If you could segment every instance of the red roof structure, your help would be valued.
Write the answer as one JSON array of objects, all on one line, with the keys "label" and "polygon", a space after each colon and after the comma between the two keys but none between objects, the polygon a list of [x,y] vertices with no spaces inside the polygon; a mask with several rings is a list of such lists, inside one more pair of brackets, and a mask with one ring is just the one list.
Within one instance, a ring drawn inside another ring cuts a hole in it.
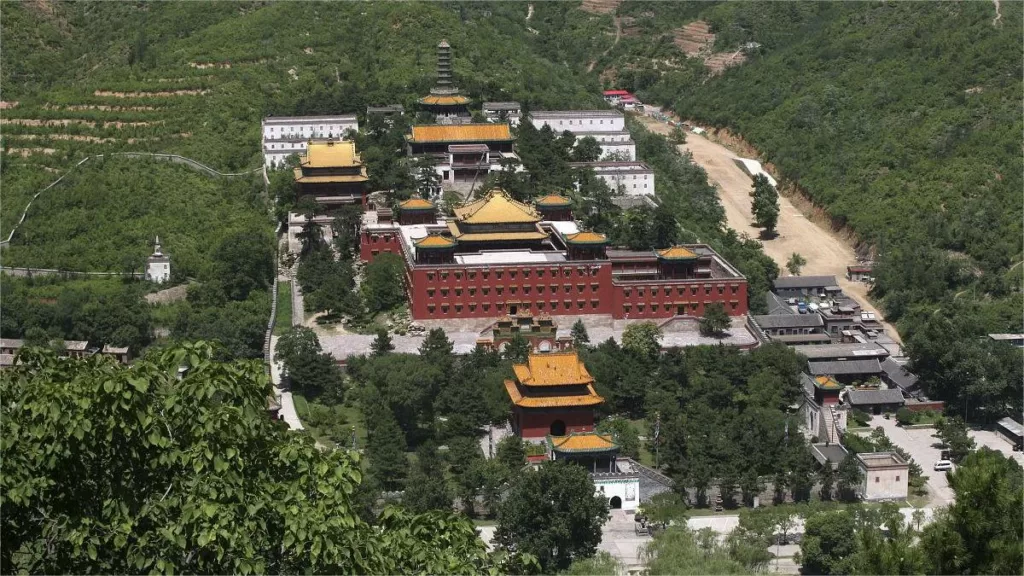
[{"label": "red roof structure", "polygon": [[631,96],[631,93],[629,91],[621,90],[606,90],[603,92],[604,96]]}]

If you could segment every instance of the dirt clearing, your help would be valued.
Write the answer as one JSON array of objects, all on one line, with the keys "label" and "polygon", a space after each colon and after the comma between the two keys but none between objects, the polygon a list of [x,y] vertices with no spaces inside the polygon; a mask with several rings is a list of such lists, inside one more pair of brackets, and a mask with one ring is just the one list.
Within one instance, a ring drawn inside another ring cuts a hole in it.
[{"label": "dirt clearing", "polygon": [[195,95],[205,95],[210,91],[206,89],[189,89],[187,90],[159,91],[145,91],[123,92],[100,90],[94,91],[94,96],[105,97],[129,98],[166,97],[174,96]]},{"label": "dirt clearing", "polygon": [[[801,275],[835,275],[844,292],[857,300],[865,311],[875,312],[878,318],[884,317],[867,299],[867,285],[846,280],[846,267],[858,263],[853,247],[831,231],[820,227],[809,219],[787,197],[779,196],[780,212],[777,237],[761,241],[765,252],[779,265],[783,275],[789,275],[784,266],[793,252],[799,253],[808,261],[801,271]],[[688,133],[686,144],[679,147],[681,151],[690,151],[695,162],[706,170],[710,181],[718,190],[720,200],[726,212],[727,225],[740,233],[745,233],[756,239],[761,229],[754,226],[751,210],[752,179],[732,161],[737,155],[723,146],[696,134]],[[672,127],[647,116],[641,116],[640,120],[647,128],[659,134],[668,135]],[[890,324],[883,322],[889,336],[902,343],[898,333]]]}]

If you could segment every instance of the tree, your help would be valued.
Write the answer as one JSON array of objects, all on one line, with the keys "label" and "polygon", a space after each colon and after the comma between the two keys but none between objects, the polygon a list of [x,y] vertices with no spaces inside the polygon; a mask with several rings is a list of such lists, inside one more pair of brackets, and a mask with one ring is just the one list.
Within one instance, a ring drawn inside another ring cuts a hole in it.
[{"label": "tree", "polygon": [[405,268],[403,259],[397,255],[389,253],[380,253],[364,268],[364,279],[361,285],[361,289],[368,311],[373,314],[390,310],[398,306],[404,302],[406,297],[404,279]]},{"label": "tree", "polygon": [[757,174],[754,178],[752,212],[758,226],[764,228],[767,235],[773,235],[778,219],[780,210],[778,200],[778,194],[774,187],[763,174]]},{"label": "tree", "polygon": [[507,344],[503,353],[505,358],[516,363],[522,363],[526,361],[532,349],[529,341],[518,332],[516,332]]},{"label": "tree", "polygon": [[951,460],[958,463],[966,457],[969,453],[975,449],[975,440],[969,436],[967,428],[963,420],[957,417],[944,418],[936,423],[937,435],[948,448]]},{"label": "tree", "polygon": [[684,145],[686,142],[687,134],[682,128],[678,126],[674,126],[670,133],[668,139],[673,145],[680,146]]},{"label": "tree", "polygon": [[671,247],[677,243],[679,236],[679,226],[673,213],[666,205],[660,204],[653,211],[650,229],[651,243],[651,248],[660,249]]},{"label": "tree", "polygon": [[622,348],[631,352],[641,359],[652,360],[656,358],[660,351],[660,340],[662,336],[660,328],[653,322],[646,321],[628,325],[625,329],[622,336]]},{"label": "tree", "polygon": [[803,539],[800,544],[800,561],[803,571],[809,574],[820,574],[824,575],[853,573],[853,562],[857,547],[855,535],[856,524],[852,514],[844,510],[816,513],[806,520]]},{"label": "tree", "polygon": [[265,290],[272,283],[275,272],[274,265],[275,256],[273,239],[262,231],[252,230],[240,230],[225,237],[218,246],[213,255],[216,278],[224,287],[229,298],[240,301],[248,298],[250,292],[254,290]]},{"label": "tree", "polygon": [[600,159],[602,150],[600,143],[593,136],[586,136],[577,141],[572,151],[571,157],[573,162],[595,162]]},{"label": "tree", "polygon": [[536,557],[543,573],[567,569],[574,560],[593,557],[601,540],[601,528],[608,516],[608,505],[605,499],[594,495],[594,484],[586,469],[578,465],[549,461],[533,471],[525,471],[512,478],[509,492],[499,508],[495,540],[499,547],[510,552],[530,554]]},{"label": "tree", "polygon": [[638,434],[630,422],[623,418],[608,418],[599,422],[597,428],[598,432],[604,434],[611,434],[614,438],[615,443],[619,446],[620,452],[623,456],[635,459],[639,459],[639,453],[640,443]]},{"label": "tree", "polygon": [[375,338],[371,343],[371,356],[379,357],[393,351],[395,348],[390,335],[386,329],[379,329]]},{"label": "tree", "polygon": [[421,513],[433,510],[452,510],[452,500],[445,477],[441,460],[433,443],[429,441],[417,448],[417,463],[413,468],[407,480],[402,498],[402,504],[415,513]]},{"label": "tree", "polygon": [[586,326],[581,319],[577,319],[572,327],[570,335],[572,339],[574,348],[578,350],[582,349],[589,345],[590,341]]},{"label": "tree", "polygon": [[623,571],[622,566],[609,552],[600,549],[595,556],[574,561],[563,574],[569,576],[616,576]]},{"label": "tree", "polygon": [[366,410],[368,432],[367,453],[371,470],[374,476],[381,484],[384,489],[393,491],[402,489],[409,467],[405,453],[406,445],[405,439],[399,426],[391,412],[378,403]]},{"label": "tree", "polygon": [[798,253],[794,252],[791,255],[786,265],[787,270],[794,276],[799,276],[802,267],[808,263],[805,258]]},{"label": "tree", "polygon": [[[24,350],[20,364],[0,378],[0,394],[20,400],[0,406],[5,468],[0,484],[4,496],[0,569],[6,573],[135,573],[149,571],[221,573],[318,572],[341,573],[477,573],[500,567],[486,554],[470,523],[451,514],[413,515],[388,507],[371,526],[353,510],[350,494],[359,489],[361,475],[358,456],[344,451],[320,451],[309,436],[292,433],[266,416],[266,403],[272,387],[258,362],[217,363],[210,345],[200,342],[154,352],[126,367],[101,356],[88,359],[61,359],[44,351]],[[178,381],[178,368],[184,364],[189,371]]]},{"label": "tree", "polygon": [[651,542],[644,546],[641,553],[648,572],[651,576],[666,575],[739,574],[749,574],[753,570],[739,561],[732,558],[725,548],[717,545],[713,540],[701,542],[696,532],[681,526],[671,528],[657,534]]},{"label": "tree", "polygon": [[723,336],[731,325],[731,320],[726,311],[723,304],[719,302],[711,302],[704,305],[704,313],[700,321],[699,328],[702,335],[719,337]]},{"label": "tree", "polygon": [[430,199],[438,196],[441,189],[441,175],[437,172],[434,159],[429,156],[424,156],[419,158],[415,161],[416,179],[417,189],[421,197]]},{"label": "tree", "polygon": [[938,513],[920,537],[925,559],[925,573],[936,574],[968,573],[975,574],[1021,574],[1024,558],[1020,544],[1024,537],[1024,472],[1018,463],[998,452],[985,448],[968,454],[955,471],[948,473],[949,483],[955,494],[955,500],[945,512]]},{"label": "tree", "polygon": [[310,327],[296,326],[291,328],[278,339],[275,348],[275,360],[282,362],[286,370],[297,365],[303,359],[314,356],[322,352],[319,340],[315,332]]},{"label": "tree", "polygon": [[835,482],[835,471],[832,467],[831,462],[826,462],[819,473],[819,480],[821,485],[820,492],[820,496],[823,501],[831,501],[833,497],[833,489]]},{"label": "tree", "polygon": [[504,438],[497,444],[495,451],[495,459],[503,465],[511,476],[519,473],[526,464],[526,453],[523,441],[516,436],[512,435]]},{"label": "tree", "polygon": [[854,454],[848,454],[840,464],[837,470],[837,476],[838,480],[837,485],[839,492],[840,498],[847,501],[856,501],[858,498],[857,492],[864,480],[864,476],[858,464],[858,460]]},{"label": "tree", "polygon": [[443,328],[438,327],[430,330],[420,346],[419,351],[420,355],[425,361],[434,366],[439,368],[444,374],[450,377],[454,361],[453,351],[454,347],[453,341],[449,340]]}]

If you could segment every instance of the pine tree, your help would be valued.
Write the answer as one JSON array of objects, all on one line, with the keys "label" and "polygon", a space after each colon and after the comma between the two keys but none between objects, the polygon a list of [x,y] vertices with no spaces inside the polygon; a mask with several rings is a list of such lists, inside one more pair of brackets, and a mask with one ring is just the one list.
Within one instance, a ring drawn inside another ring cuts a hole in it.
[{"label": "pine tree", "polygon": [[417,450],[417,463],[408,478],[402,500],[403,504],[412,512],[421,513],[433,510],[452,510],[452,499],[443,470],[442,462],[433,443],[428,441]]},{"label": "pine tree", "polygon": [[368,435],[367,454],[373,476],[377,478],[384,490],[392,491],[402,489],[403,481],[408,473],[408,461],[405,454],[406,445],[404,436],[395,418],[387,408],[377,403],[367,410]]},{"label": "pine tree", "polygon": [[579,349],[589,345],[590,341],[586,326],[581,319],[577,319],[573,325],[571,331],[571,336],[574,348]]},{"label": "pine tree", "polygon": [[778,193],[764,175],[759,174],[754,177],[752,212],[755,221],[758,226],[764,228],[767,235],[773,235],[777,224],[780,210],[778,200]]},{"label": "pine tree", "polygon": [[388,331],[382,329],[378,331],[376,338],[371,344],[371,356],[381,356],[387,354],[395,349]]},{"label": "pine tree", "polygon": [[532,348],[528,340],[527,340],[518,331],[508,343],[504,351],[505,358],[514,362],[525,362]]},{"label": "pine tree", "polygon": [[719,336],[724,334],[731,324],[731,321],[722,303],[717,302],[705,304],[704,310],[704,314],[700,321],[699,326],[701,334],[708,336]]}]

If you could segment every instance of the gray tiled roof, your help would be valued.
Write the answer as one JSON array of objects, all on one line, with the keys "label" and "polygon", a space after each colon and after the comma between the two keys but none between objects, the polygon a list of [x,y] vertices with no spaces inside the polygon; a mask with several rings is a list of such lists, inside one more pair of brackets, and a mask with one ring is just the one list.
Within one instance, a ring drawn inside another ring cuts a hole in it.
[{"label": "gray tiled roof", "polygon": [[888,389],[884,390],[851,390],[848,394],[847,401],[852,405],[901,404],[905,402],[901,391],[897,389]]},{"label": "gray tiled roof", "polygon": [[796,276],[780,277],[775,280],[774,284],[775,288],[790,289],[813,288],[823,288],[827,286],[834,286],[838,284],[836,278],[833,274],[832,276]]},{"label": "gray tiled roof", "polygon": [[908,390],[912,389],[917,385],[918,377],[914,374],[906,370],[906,368],[895,361],[891,358],[887,358],[881,363],[880,367],[886,374],[889,380],[903,390]]},{"label": "gray tiled roof", "polygon": [[890,354],[885,348],[874,343],[840,343],[834,344],[795,346],[794,350],[813,360],[841,359],[846,358],[884,358]]},{"label": "gray tiled roof", "polygon": [[819,361],[809,361],[808,364],[810,374],[815,376],[822,375],[844,375],[867,374],[876,374],[881,372],[879,361],[876,359],[868,359],[866,360]]},{"label": "gray tiled roof", "polygon": [[750,317],[762,328],[767,329],[790,328],[811,328],[822,327],[824,323],[820,315],[813,313],[805,314],[790,314],[758,315]]}]

